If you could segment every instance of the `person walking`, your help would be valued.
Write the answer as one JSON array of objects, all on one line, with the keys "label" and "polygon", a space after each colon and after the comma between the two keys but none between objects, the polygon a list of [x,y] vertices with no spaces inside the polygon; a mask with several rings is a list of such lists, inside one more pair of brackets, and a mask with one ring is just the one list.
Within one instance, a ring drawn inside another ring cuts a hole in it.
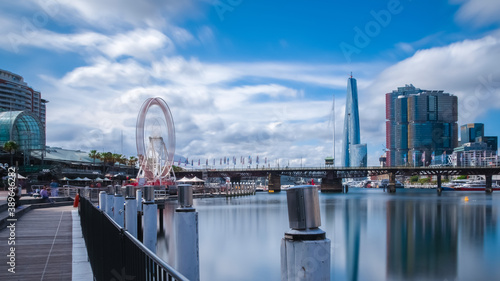
[{"label": "person walking", "polygon": [[58,187],[59,187],[58,183],[54,180],[52,180],[50,184],[51,194],[51,196],[55,197],[58,196]]}]

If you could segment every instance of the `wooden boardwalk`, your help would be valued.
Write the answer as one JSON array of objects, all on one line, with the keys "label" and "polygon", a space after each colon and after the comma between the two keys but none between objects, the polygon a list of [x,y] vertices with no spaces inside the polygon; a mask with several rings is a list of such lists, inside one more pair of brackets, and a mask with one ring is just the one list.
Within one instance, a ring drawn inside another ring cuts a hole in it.
[{"label": "wooden boardwalk", "polygon": [[[0,280],[72,280],[73,253],[73,220],[71,211],[75,208],[71,206],[64,207],[58,207],[32,210],[19,219],[16,223],[15,232],[15,273],[9,272],[8,255],[12,246],[8,246],[8,239],[11,234],[9,227],[0,231]],[[85,280],[85,278],[77,278],[81,280]],[[91,276],[88,280],[92,280]]]}]

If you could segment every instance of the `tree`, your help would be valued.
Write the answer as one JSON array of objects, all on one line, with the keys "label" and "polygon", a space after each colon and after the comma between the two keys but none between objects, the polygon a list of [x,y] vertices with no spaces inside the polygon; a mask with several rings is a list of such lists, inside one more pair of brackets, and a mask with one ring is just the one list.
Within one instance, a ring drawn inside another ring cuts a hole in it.
[{"label": "tree", "polygon": [[101,154],[101,159],[104,163],[105,165],[111,163],[109,162],[114,163],[113,160],[113,154],[110,152],[105,152]]},{"label": "tree", "polygon": [[13,156],[19,148],[19,146],[16,142],[12,141],[7,141],[4,145],[4,150],[10,153],[11,157],[10,158],[11,161],[10,165],[13,166]]},{"label": "tree", "polygon": [[94,163],[93,163],[95,166],[95,161],[96,159],[100,159],[100,153],[99,153],[95,150],[91,150],[89,154],[89,156],[92,160],[93,158]]},{"label": "tree", "polygon": [[128,164],[131,166],[135,166],[138,160],[138,158],[134,156],[130,156],[130,158],[128,160]]}]

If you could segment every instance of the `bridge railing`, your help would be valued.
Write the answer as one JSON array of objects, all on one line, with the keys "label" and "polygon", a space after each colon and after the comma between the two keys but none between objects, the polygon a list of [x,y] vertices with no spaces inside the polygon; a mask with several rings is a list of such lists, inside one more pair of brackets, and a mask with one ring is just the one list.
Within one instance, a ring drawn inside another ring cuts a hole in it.
[{"label": "bridge railing", "polygon": [[85,196],[80,196],[80,212],[82,231],[86,245],[89,259],[95,280],[175,280],[188,281],[188,279],[167,264],[147,248],[138,240],[129,233],[119,226],[105,213],[94,206]]}]

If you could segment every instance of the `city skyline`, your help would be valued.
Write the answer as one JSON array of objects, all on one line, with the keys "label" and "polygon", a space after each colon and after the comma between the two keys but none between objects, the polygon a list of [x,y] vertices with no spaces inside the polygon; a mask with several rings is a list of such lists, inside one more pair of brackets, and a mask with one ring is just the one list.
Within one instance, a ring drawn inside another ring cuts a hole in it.
[{"label": "city skyline", "polygon": [[[500,4],[489,1],[471,0],[443,2],[390,0],[385,2],[357,1],[350,3],[316,3],[308,6],[300,3],[251,1],[221,1],[214,4],[201,1],[166,2],[146,1],[139,3],[123,0],[119,6],[114,1],[88,1],[81,3],[66,1],[32,1],[0,4],[1,10],[0,68],[22,76],[28,84],[50,101],[47,105],[47,145],[73,149],[107,151],[135,155],[135,122],[140,105],[146,98],[159,96],[165,99],[171,109],[177,132],[177,154],[196,159],[248,156],[289,161],[294,166],[318,166],[331,154],[332,132],[329,122],[332,94],[336,101],[336,128],[343,128],[345,102],[345,80],[352,70],[358,80],[361,139],[368,144],[368,165],[377,165],[385,144],[385,94],[400,86],[411,83],[425,89],[443,90],[458,97],[458,125],[477,122],[486,124],[486,135],[500,136],[500,112],[500,71],[495,63],[500,58]],[[337,129],[335,155],[341,155],[342,130]],[[422,13],[433,21],[421,21]],[[121,131],[124,137],[121,151]]]}]

